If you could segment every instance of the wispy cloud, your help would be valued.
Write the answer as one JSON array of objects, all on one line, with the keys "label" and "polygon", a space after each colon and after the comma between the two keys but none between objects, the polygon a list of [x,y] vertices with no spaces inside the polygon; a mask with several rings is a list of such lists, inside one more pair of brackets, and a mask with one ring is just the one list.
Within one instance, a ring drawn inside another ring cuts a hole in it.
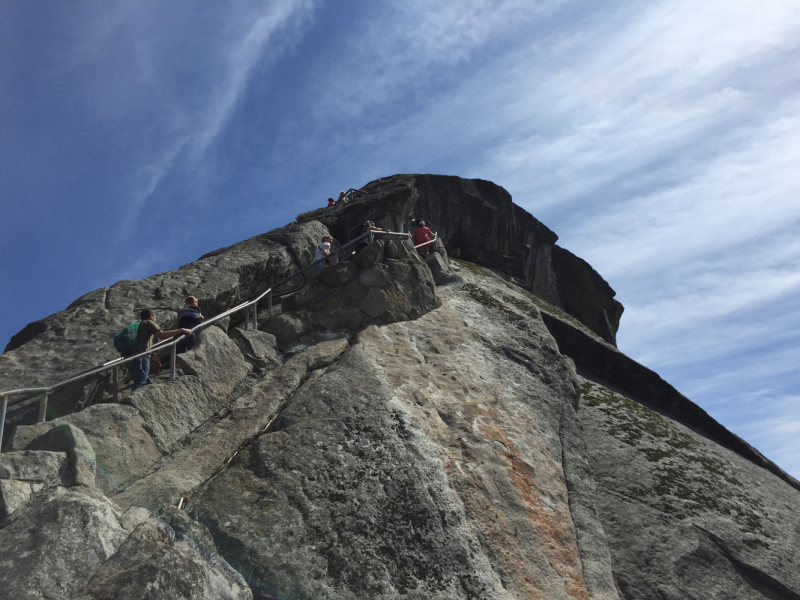
[{"label": "wispy cloud", "polygon": [[130,196],[125,206],[129,217],[137,213],[164,180],[177,170],[189,178],[237,108],[255,68],[274,62],[300,36],[315,8],[314,0],[281,0],[267,4],[245,2],[233,10],[229,7],[205,8],[187,18],[186,14],[159,3],[132,4],[128,3],[110,4],[80,25],[81,34],[72,45],[69,39],[65,42],[71,60],[57,63],[69,74],[82,73],[87,81],[84,103],[94,108],[94,115],[125,131],[130,148],[122,178]]},{"label": "wispy cloud", "polygon": [[800,466],[797,459],[800,454],[800,396],[796,394],[785,395],[776,389],[764,389],[748,397],[741,396],[730,399],[738,418],[728,425],[734,427],[737,432],[796,478],[800,478]]},{"label": "wispy cloud", "polygon": [[473,0],[432,3],[420,0],[386,2],[372,7],[351,28],[334,55],[320,63],[314,97],[321,99],[315,106],[313,116],[323,124],[333,116],[339,119],[355,119],[383,105],[398,109],[398,101],[411,101],[415,107],[428,108],[430,103],[441,90],[434,90],[429,84],[430,73],[467,66],[489,44],[502,43],[502,37],[521,30],[533,20],[556,9],[563,2],[556,0]]},{"label": "wispy cloud", "polygon": [[[285,40],[281,43],[275,43],[276,36],[285,28],[292,28],[294,34],[299,34],[302,30],[302,26],[314,11],[314,0],[287,0],[272,3],[269,10],[257,17],[241,41],[233,45],[227,53],[227,65],[224,70],[222,81],[218,84],[200,120],[200,126],[195,134],[193,153],[196,159],[200,157],[217,136],[235,108],[253,70],[257,64],[275,60],[292,40]],[[274,44],[270,52],[265,52],[270,43]]]}]

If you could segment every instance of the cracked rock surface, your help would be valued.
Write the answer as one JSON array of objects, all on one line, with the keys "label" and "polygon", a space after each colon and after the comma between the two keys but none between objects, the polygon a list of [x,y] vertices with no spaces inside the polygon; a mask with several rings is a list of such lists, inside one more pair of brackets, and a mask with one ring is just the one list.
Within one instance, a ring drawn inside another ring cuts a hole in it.
[{"label": "cracked rock surface", "polygon": [[[175,381],[165,375],[134,393],[124,386],[116,401],[103,377],[54,394],[48,421],[35,424],[36,403],[11,413],[0,461],[0,599],[161,599],[563,599],[616,600],[741,599],[794,600],[800,599],[800,484],[647,368],[624,355],[612,344],[621,309],[607,283],[584,262],[556,246],[553,233],[511,203],[506,191],[488,182],[433,176],[398,176],[369,183],[361,200],[326,211],[322,220],[295,224],[211,253],[175,271],[98,290],[20,332],[0,359],[0,381],[25,385],[74,372],[110,357],[98,340],[122,326],[143,306],[156,307],[161,325],[168,325],[185,294],[196,294],[207,317],[238,303],[310,261],[319,238],[329,230],[346,242],[348,227],[369,218],[398,229],[412,209],[440,221],[441,244],[423,261],[407,241],[387,235],[320,273],[310,272],[268,310],[261,305],[256,331],[239,315],[203,330],[194,349],[178,356]],[[450,259],[454,251],[483,265]],[[475,231],[491,234],[470,243]]]},{"label": "cracked rock surface", "polygon": [[[209,528],[222,555],[247,577],[260,597],[313,598],[592,598],[583,577],[579,546],[593,531],[577,532],[571,518],[561,436],[564,421],[574,421],[580,386],[570,361],[562,357],[532,303],[529,314],[510,324],[505,314],[488,309],[461,288],[441,289],[442,307],[416,320],[363,330],[336,364],[298,390],[268,429],[221,474],[214,478],[192,501],[188,512]],[[609,569],[591,581],[591,590],[613,589]]]}]

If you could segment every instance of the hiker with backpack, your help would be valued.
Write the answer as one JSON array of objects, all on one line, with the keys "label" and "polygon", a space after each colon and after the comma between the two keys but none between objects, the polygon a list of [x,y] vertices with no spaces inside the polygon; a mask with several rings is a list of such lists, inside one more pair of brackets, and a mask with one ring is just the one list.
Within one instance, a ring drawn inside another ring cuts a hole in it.
[{"label": "hiker with backpack", "polygon": [[[198,325],[204,321],[204,317],[201,313],[198,303],[198,299],[192,295],[185,298],[185,306],[180,312],[178,316],[178,327],[181,328],[193,329]],[[195,334],[193,333],[176,344],[176,354],[184,353],[190,350],[194,347],[196,341]]]},{"label": "hiker with backpack", "polygon": [[[156,324],[154,311],[145,308],[140,314],[140,321],[132,323],[129,327],[118,332],[114,337],[114,347],[124,355],[131,356],[149,350],[153,343],[153,337],[164,340],[174,336],[183,334],[188,336],[192,336],[192,330],[184,328],[164,331]],[[154,381],[149,377],[150,371],[150,357],[143,356],[126,363],[133,376],[133,383],[132,392]]]}]

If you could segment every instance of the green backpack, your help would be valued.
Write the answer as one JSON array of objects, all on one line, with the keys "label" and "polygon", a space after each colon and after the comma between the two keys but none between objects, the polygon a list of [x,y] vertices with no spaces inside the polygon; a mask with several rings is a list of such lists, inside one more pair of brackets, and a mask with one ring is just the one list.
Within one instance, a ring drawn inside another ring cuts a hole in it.
[{"label": "green backpack", "polygon": [[114,340],[114,346],[117,351],[123,354],[138,350],[139,346],[138,331],[140,322],[132,322],[130,326],[119,331],[113,336]]}]

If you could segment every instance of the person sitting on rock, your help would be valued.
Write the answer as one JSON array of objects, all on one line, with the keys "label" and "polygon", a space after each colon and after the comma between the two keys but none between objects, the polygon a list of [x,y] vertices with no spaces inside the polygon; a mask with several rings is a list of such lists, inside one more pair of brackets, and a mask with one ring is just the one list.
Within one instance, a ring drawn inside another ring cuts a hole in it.
[{"label": "person sitting on rock", "polygon": [[338,198],[334,204],[345,203],[347,202],[346,194],[344,191],[340,191],[339,197]]},{"label": "person sitting on rock", "polygon": [[324,235],[320,244],[316,249],[314,268],[316,271],[321,272],[326,266],[331,264],[330,251],[332,239],[331,235]]},{"label": "person sitting on rock", "polygon": [[338,203],[334,201],[333,197],[329,197],[327,207],[329,208],[334,206]]},{"label": "person sitting on rock", "polygon": [[[153,337],[163,340],[182,334],[189,336],[193,334],[190,329],[179,329],[164,331],[156,324],[154,311],[145,308],[140,314],[140,321],[137,334],[139,345],[138,349],[130,354],[136,354],[147,351],[152,347]],[[126,363],[133,376],[132,392],[153,382],[149,375],[150,371],[150,360],[148,356],[143,356]]]},{"label": "person sitting on rock", "polygon": [[[204,321],[204,316],[202,315],[198,305],[198,299],[193,296],[188,296],[185,300],[185,306],[180,312],[178,316],[179,320],[178,327],[183,328],[192,329]],[[177,343],[176,349],[176,353],[183,353],[192,349],[196,343],[195,334],[194,333]]]},{"label": "person sitting on rock", "polygon": [[433,234],[433,233],[426,225],[425,221],[419,221],[418,225],[413,234],[415,242],[415,246],[420,246],[416,249],[423,258],[427,256],[431,249],[432,243],[429,243]]}]

